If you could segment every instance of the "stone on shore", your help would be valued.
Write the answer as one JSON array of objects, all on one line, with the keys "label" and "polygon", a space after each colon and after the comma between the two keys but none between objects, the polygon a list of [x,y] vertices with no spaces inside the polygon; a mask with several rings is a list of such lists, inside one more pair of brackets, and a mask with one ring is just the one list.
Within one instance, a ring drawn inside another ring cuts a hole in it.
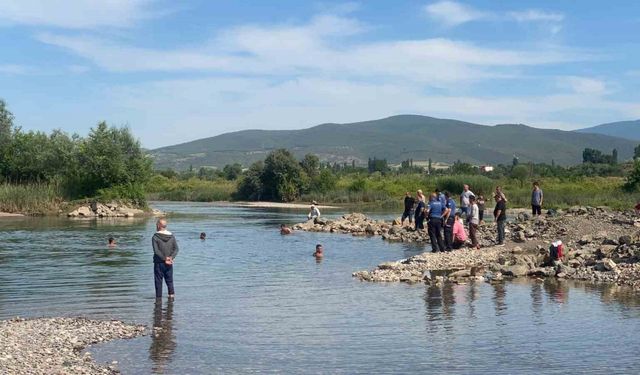
[{"label": "stone on shore", "polygon": [[117,321],[98,321],[81,318],[51,318],[29,319],[16,318],[8,320],[0,321],[0,374],[31,374],[35,375],[54,374],[119,374],[116,365],[101,365],[94,362],[90,353],[81,353],[88,345],[119,339],[125,339],[137,337],[145,334],[145,328],[141,326],[130,325]]}]

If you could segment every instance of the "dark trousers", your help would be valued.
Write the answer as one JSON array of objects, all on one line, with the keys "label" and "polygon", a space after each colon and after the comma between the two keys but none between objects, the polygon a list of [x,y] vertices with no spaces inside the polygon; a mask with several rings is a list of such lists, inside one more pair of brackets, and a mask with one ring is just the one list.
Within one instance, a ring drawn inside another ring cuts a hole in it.
[{"label": "dark trousers", "polygon": [[484,217],[484,210],[479,210],[479,221],[482,222]]},{"label": "dark trousers", "polygon": [[532,205],[532,216],[541,215],[541,206],[539,205]]},{"label": "dark trousers", "polygon": [[455,221],[454,217],[450,217],[447,221],[444,227],[444,240],[446,248],[447,251],[451,251],[454,247],[453,242],[453,231],[454,221]]},{"label": "dark trousers", "polygon": [[407,218],[409,219],[409,223],[412,223],[414,214],[413,210],[405,210],[402,215],[401,219],[401,223],[402,225]]},{"label": "dark trousers", "polygon": [[478,226],[477,224],[469,223],[469,236],[471,240],[472,244],[472,247],[476,247],[478,246],[477,233],[476,234]]},{"label": "dark trousers", "polygon": [[442,237],[442,219],[437,217],[433,217],[429,219],[428,228],[429,236],[432,248],[432,252],[445,251],[445,248]]},{"label": "dark trousers", "polygon": [[498,238],[498,242],[499,244],[503,244],[505,239],[505,226],[506,220],[498,220],[497,222]]},{"label": "dark trousers", "polygon": [[415,218],[415,230],[422,229],[424,229],[424,216],[422,215],[416,215]]},{"label": "dark trousers", "polygon": [[154,278],[155,284],[156,298],[162,298],[162,291],[163,287],[162,283],[163,278],[167,286],[169,295],[175,294],[173,280],[173,265],[167,265],[164,263],[154,263]]}]

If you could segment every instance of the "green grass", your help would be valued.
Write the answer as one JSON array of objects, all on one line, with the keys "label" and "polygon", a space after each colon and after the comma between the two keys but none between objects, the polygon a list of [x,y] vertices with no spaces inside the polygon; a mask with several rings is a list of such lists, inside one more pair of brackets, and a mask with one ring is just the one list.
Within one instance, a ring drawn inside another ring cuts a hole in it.
[{"label": "green grass", "polygon": [[63,196],[61,189],[56,184],[12,184],[4,183],[0,185],[0,211],[5,212],[38,215],[53,213],[59,210],[64,201],[61,197]]},{"label": "green grass", "polygon": [[193,178],[185,180],[170,179],[156,174],[147,185],[147,199],[152,200],[183,201],[212,202],[213,201],[226,201],[231,200],[232,194],[236,191],[237,185],[235,181],[229,181],[221,179],[210,181]]}]

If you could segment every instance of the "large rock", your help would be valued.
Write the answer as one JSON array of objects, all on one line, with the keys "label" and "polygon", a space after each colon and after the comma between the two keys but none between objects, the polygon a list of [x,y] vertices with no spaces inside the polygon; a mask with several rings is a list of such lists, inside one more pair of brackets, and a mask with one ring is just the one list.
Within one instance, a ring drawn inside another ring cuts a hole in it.
[{"label": "large rock", "polygon": [[78,216],[85,217],[90,217],[94,216],[94,214],[92,210],[87,206],[81,206],[76,210],[78,214]]},{"label": "large rock", "polygon": [[502,274],[503,274],[507,276],[515,276],[513,277],[526,276],[529,272],[529,267],[519,264],[518,264],[511,266],[502,268]]}]

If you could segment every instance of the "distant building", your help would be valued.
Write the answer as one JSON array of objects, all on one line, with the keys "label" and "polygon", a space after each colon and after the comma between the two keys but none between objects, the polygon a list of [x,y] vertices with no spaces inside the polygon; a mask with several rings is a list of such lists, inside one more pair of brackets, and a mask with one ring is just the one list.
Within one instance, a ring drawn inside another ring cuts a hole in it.
[{"label": "distant building", "polygon": [[492,172],[494,169],[494,167],[489,165],[482,165],[484,166],[480,166],[480,171],[483,172]]}]

